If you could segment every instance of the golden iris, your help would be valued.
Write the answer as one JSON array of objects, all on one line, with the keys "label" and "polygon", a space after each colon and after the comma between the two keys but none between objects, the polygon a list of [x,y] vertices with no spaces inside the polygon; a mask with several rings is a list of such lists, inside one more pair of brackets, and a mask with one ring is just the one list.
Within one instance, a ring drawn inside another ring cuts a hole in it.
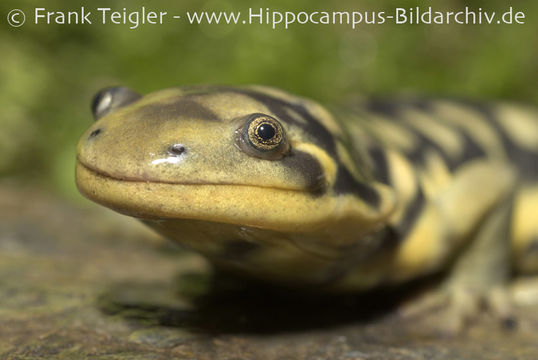
[{"label": "golden iris", "polygon": [[275,149],[282,143],[284,131],[282,127],[278,121],[268,116],[260,116],[253,119],[248,126],[248,138],[250,143],[259,150],[266,151],[270,151]]}]

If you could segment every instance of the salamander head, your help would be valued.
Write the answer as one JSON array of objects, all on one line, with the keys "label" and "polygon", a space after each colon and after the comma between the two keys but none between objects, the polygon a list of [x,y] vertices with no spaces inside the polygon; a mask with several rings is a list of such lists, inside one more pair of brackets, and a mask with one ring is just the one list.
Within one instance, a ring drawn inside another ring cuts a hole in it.
[{"label": "salamander head", "polygon": [[[279,238],[274,233],[306,239],[308,234],[319,234],[317,244],[311,246],[314,253],[326,253],[327,249],[356,243],[358,238],[383,224],[394,207],[392,194],[387,188],[364,177],[341,160],[344,148],[340,140],[343,131],[326,110],[316,103],[265,87],[214,87],[200,86],[169,89],[142,96],[124,87],[105,89],[96,96],[93,105],[95,122],[82,137],[78,145],[77,184],[81,192],[90,199],[128,215],[151,220],[184,222],[230,226],[248,238],[241,229],[257,229],[254,233],[269,232],[264,238]],[[174,238],[169,226],[159,230]],[[202,252],[212,252],[204,248]]]}]

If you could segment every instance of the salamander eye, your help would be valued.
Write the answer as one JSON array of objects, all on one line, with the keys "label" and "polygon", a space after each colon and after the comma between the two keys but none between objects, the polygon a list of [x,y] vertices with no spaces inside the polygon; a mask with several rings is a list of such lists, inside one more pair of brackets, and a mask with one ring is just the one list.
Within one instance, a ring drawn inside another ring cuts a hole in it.
[{"label": "salamander eye", "polygon": [[260,114],[253,114],[247,117],[246,123],[237,131],[238,135],[237,144],[239,148],[249,155],[269,160],[276,160],[281,158],[289,151],[289,146],[284,129],[278,120],[268,115]]},{"label": "salamander eye", "polygon": [[109,87],[98,92],[94,97],[91,106],[92,112],[95,120],[97,120],[116,109],[130,104],[140,99],[143,96],[125,87]]}]

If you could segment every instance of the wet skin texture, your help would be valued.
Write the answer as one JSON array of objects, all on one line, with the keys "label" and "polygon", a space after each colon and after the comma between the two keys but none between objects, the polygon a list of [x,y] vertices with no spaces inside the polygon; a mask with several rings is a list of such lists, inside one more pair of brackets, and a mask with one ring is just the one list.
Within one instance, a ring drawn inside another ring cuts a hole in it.
[{"label": "wet skin texture", "polygon": [[[445,288],[447,294],[472,293],[472,298],[489,301],[493,290],[504,288],[511,271],[534,274],[538,269],[538,164],[538,116],[535,109],[503,103],[481,104],[443,99],[362,100],[331,112],[313,101],[270,88],[258,86],[239,87],[193,86],[162,90],[145,96],[123,87],[105,89],[96,96],[92,106],[96,121],[82,137],[78,145],[77,186],[86,197],[127,215],[137,217],[162,234],[204,255],[218,267],[275,283],[343,291],[365,290],[382,285],[398,284],[443,271],[450,273]],[[500,313],[506,314],[505,306],[498,306]]]}]

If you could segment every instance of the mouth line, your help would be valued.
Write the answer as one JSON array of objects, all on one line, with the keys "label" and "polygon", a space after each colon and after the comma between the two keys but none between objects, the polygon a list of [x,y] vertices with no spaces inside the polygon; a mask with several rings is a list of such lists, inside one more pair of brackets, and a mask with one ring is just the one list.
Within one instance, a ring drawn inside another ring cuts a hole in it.
[{"label": "mouth line", "polygon": [[135,177],[116,177],[107,172],[93,167],[87,164],[77,157],[77,163],[79,164],[87,170],[97,176],[120,182],[133,183],[147,183],[164,184],[173,185],[196,186],[220,186],[218,185],[226,186],[251,187],[271,190],[290,191],[298,193],[308,193],[308,191],[304,190],[280,187],[263,186],[254,184],[241,184],[225,182],[209,183],[211,182],[179,182],[169,181],[147,178],[147,179]]},{"label": "mouth line", "polygon": [[[82,167],[94,177],[103,179],[105,181],[110,180],[119,183],[128,183],[137,184],[150,183],[168,185],[195,186],[217,186],[221,185],[231,187],[235,187],[239,190],[241,188],[255,188],[265,190],[275,190],[285,194],[275,194],[275,196],[287,196],[284,192],[294,192],[298,194],[308,193],[306,191],[291,189],[264,186],[243,184],[225,183],[205,183],[195,182],[191,183],[162,181],[158,180],[148,180],[136,178],[119,178],[87,165],[77,157],[77,165]],[[271,231],[284,231],[281,224],[277,223],[272,225],[262,224],[247,224],[240,222],[230,221],[230,217],[221,218],[217,220],[198,217],[178,217],[166,215],[156,215],[150,211],[145,212],[141,211],[134,212],[123,210],[118,206],[111,206],[111,203],[106,204],[99,200],[93,200],[126,215],[137,218],[141,220],[174,220],[178,219],[189,220],[193,220],[233,225],[241,227],[251,227],[258,230]],[[302,246],[293,240],[289,240],[289,244],[295,248],[306,253],[319,260],[330,261],[334,259],[330,256],[318,253]]]}]

